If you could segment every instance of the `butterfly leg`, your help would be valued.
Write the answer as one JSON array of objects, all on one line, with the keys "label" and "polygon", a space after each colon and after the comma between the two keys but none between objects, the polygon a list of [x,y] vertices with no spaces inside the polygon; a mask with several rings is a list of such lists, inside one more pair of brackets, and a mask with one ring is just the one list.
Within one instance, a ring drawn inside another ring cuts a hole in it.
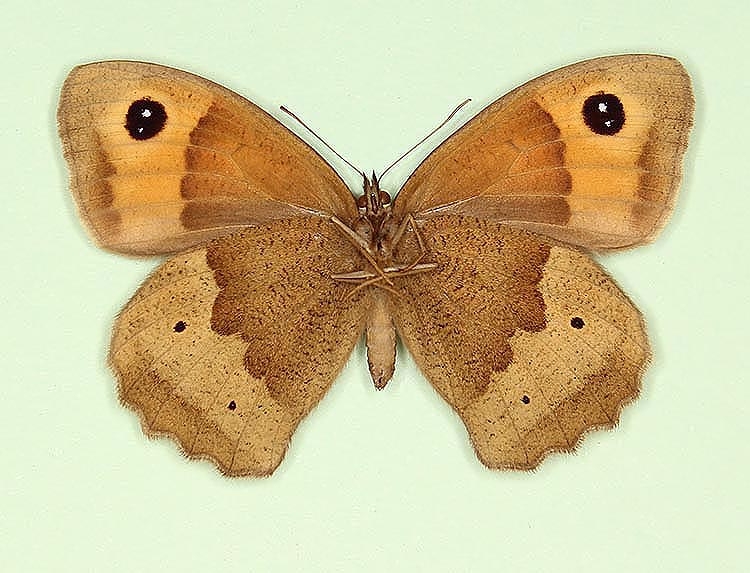
[{"label": "butterfly leg", "polygon": [[350,241],[355,246],[359,249],[362,254],[372,266],[382,280],[391,286],[393,285],[392,281],[388,278],[377,262],[370,248],[362,238],[349,227],[336,217],[332,216],[330,219],[342,232]]},{"label": "butterfly leg", "polygon": [[[357,287],[348,293],[347,298],[349,298],[364,288],[371,285],[375,285],[388,291],[397,296],[401,296],[399,292],[394,288],[387,285],[377,284],[383,281],[383,277],[367,271],[356,271],[356,272],[331,275],[332,279],[342,282],[361,283]],[[419,264],[419,258],[415,262],[406,267],[387,267],[383,270],[387,277],[401,277],[416,274],[437,268],[437,263],[429,263]]]},{"label": "butterfly leg", "polygon": [[391,240],[392,249],[396,247],[403,237],[404,234],[410,226],[413,232],[414,232],[421,251],[426,253],[426,248],[423,240],[417,226],[416,221],[411,213],[409,213],[404,218],[399,225]]},{"label": "butterfly leg", "polygon": [[373,268],[375,272],[370,272],[362,270],[348,273],[339,273],[330,276],[336,281],[360,283],[348,293],[347,298],[351,297],[361,290],[372,285],[384,289],[396,296],[401,296],[393,285],[392,277],[400,277],[436,269],[437,263],[420,263],[429,252],[411,213],[404,220],[397,229],[391,244],[395,246],[403,237],[406,231],[410,226],[414,233],[420,249],[420,254],[408,264],[391,267],[381,268],[364,239],[336,217],[331,217],[331,220],[360,251]]},{"label": "butterfly leg", "polygon": [[429,251],[420,232],[415,219],[412,214],[408,214],[400,224],[393,236],[391,243],[391,249],[395,248],[401,240],[408,228],[411,228],[417,241],[421,253],[410,263],[405,266],[394,269],[392,274],[399,276],[404,276],[410,274],[414,274],[410,271],[422,272],[435,269],[437,269],[437,263],[428,263],[420,264]]}]

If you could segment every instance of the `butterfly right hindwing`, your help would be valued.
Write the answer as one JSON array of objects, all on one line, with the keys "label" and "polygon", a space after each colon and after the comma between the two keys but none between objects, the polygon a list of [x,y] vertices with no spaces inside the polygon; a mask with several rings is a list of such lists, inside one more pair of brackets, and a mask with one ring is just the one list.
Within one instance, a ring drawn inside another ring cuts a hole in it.
[{"label": "butterfly right hindwing", "polygon": [[651,353],[640,313],[606,273],[587,254],[538,235],[498,223],[469,217],[441,216],[424,221],[419,230],[440,270],[398,279],[399,296],[391,298],[397,331],[425,376],[464,420],[478,457],[491,468],[532,469],[551,450],[572,450],[584,433],[593,428],[615,426],[622,406],[638,396],[641,377]]}]

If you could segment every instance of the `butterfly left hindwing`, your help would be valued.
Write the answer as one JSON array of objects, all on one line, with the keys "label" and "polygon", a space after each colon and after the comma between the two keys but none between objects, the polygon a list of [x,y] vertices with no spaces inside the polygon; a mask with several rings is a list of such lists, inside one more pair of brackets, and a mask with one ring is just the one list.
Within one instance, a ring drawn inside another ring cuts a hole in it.
[{"label": "butterfly left hindwing", "polygon": [[328,279],[329,274],[361,265],[357,252],[332,226],[315,218],[298,218],[255,227],[212,241],[204,247],[174,256],[155,271],[121,312],[114,328],[109,360],[117,374],[121,400],[140,413],[144,430],[149,435],[167,434],[177,440],[186,456],[210,458],[227,475],[268,475],[280,464],[291,436],[301,419],[316,405],[338,374],[363,330],[369,294],[362,290],[342,304],[349,289]]}]

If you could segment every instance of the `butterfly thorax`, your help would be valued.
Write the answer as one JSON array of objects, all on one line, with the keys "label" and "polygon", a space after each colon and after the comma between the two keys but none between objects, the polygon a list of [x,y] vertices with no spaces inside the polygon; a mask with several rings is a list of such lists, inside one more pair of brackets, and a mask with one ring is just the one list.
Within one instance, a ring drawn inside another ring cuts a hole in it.
[{"label": "butterfly thorax", "polygon": [[[332,220],[349,240],[358,248],[364,259],[362,269],[334,274],[331,278],[336,281],[353,285],[348,294],[348,298],[365,289],[373,289],[366,327],[366,337],[368,364],[375,387],[382,390],[390,379],[394,370],[396,346],[396,334],[389,303],[389,296],[399,296],[399,279],[415,274],[431,272],[438,268],[435,262],[422,262],[428,252],[420,235],[413,217],[409,215],[399,222],[393,217],[391,196],[379,188],[379,181],[373,172],[372,179],[364,178],[364,193],[357,200],[359,216],[350,227],[335,217]],[[403,261],[393,253],[409,231],[416,237],[417,250]]]},{"label": "butterfly thorax", "polygon": [[[377,177],[373,172],[372,180],[364,176],[364,193],[357,200],[359,215],[350,227],[336,217],[331,220],[359,250],[366,262],[362,269],[334,274],[331,278],[337,281],[358,284],[354,292],[369,287],[384,289],[398,295],[392,279],[413,274],[432,271],[438,267],[435,263],[424,262],[427,252],[413,217],[409,214],[402,220],[396,220],[393,215],[391,198],[388,193],[380,189]],[[416,239],[417,250],[413,255],[403,260],[393,255],[396,249],[410,231]]]}]

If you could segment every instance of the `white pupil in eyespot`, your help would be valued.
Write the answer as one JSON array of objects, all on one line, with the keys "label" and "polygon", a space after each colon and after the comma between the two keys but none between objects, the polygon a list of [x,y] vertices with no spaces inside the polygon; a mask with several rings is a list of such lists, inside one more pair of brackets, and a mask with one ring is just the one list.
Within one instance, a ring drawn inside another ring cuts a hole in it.
[{"label": "white pupil in eyespot", "polygon": [[141,116],[145,118],[151,117],[152,113],[149,108],[145,108],[141,113]]},{"label": "white pupil in eyespot", "polygon": [[607,111],[607,104],[604,102],[600,102],[598,105],[598,111],[602,113],[606,113]]}]

